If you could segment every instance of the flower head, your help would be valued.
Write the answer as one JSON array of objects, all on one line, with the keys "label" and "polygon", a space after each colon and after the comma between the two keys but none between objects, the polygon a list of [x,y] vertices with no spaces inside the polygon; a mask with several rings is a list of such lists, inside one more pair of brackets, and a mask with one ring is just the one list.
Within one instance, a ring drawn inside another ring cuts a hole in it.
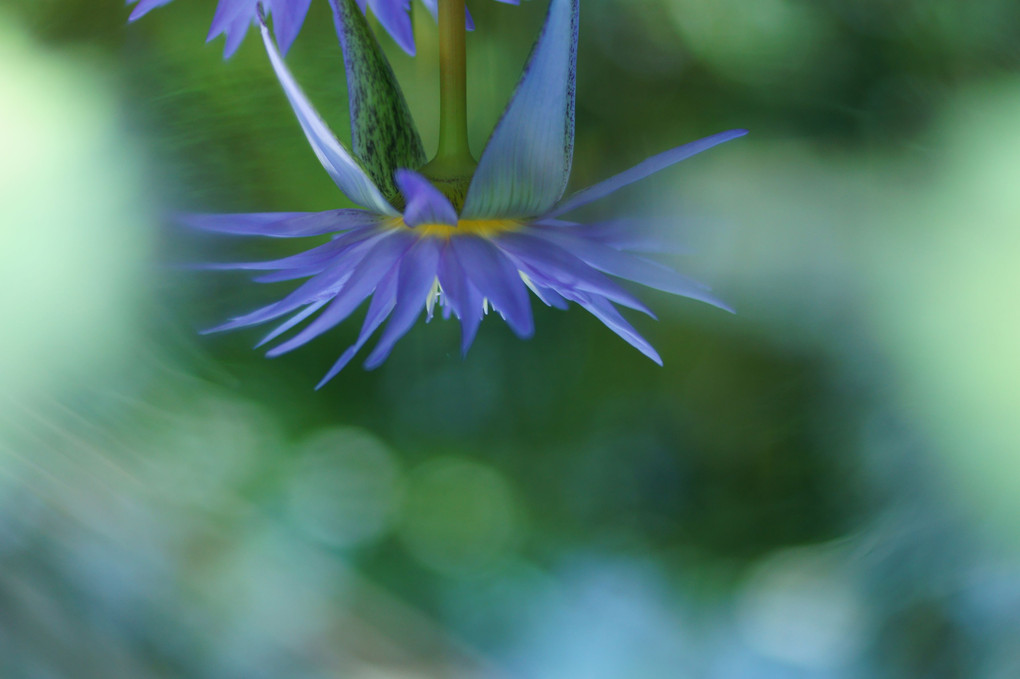
[{"label": "flower head", "polygon": [[[267,352],[270,357],[282,354],[305,344],[348,318],[363,301],[371,299],[359,336],[326,374],[319,387],[340,372],[376,331],[386,324],[365,362],[366,369],[381,365],[396,343],[425,312],[430,318],[437,303],[446,317],[455,316],[462,322],[462,350],[466,352],[489,305],[522,337],[529,337],[534,330],[528,290],[547,305],[565,309],[570,301],[584,307],[631,345],[661,365],[657,352],[617,310],[616,304],[651,314],[642,302],[613,279],[620,278],[727,308],[703,286],[654,261],[631,253],[633,237],[621,222],[582,224],[562,219],[565,214],[706,149],[744,134],[744,130],[728,131],[661,153],[618,175],[563,199],[572,159],[578,0],[552,0],[546,22],[513,97],[487,144],[463,198],[453,191],[444,192],[417,170],[422,164],[393,161],[391,188],[375,182],[366,166],[335,138],[295,82],[263,24],[263,38],[274,69],[314,151],[343,194],[365,209],[342,209],[319,213],[273,213],[190,216],[191,225],[214,232],[286,238],[334,234],[329,242],[294,256],[266,262],[214,265],[219,268],[269,271],[258,282],[308,279],[282,300],[235,318],[212,331],[244,327],[285,319],[261,341],[270,343],[315,315],[305,327]],[[357,44],[346,44],[345,59],[359,60]],[[405,143],[404,158],[420,157],[413,143]]]},{"label": "flower head", "polygon": [[[210,41],[222,34],[226,39],[223,57],[228,58],[235,53],[256,17],[260,3],[264,11],[273,15],[275,34],[283,53],[287,52],[303,25],[311,0],[219,0],[207,38]],[[172,0],[128,0],[129,4],[137,3],[128,20],[134,21],[142,17],[154,8],[168,4]]]},{"label": "flower head", "polygon": [[[249,28],[256,20],[260,3],[265,12],[273,15],[275,34],[282,52],[286,54],[300,30],[308,11],[311,0],[220,0],[206,41],[212,40],[222,34],[226,37],[224,55],[227,59],[234,54],[243,40]],[[381,24],[403,50],[412,56],[416,52],[410,13],[410,0],[354,0],[363,14],[369,7]],[[128,20],[135,21],[157,7],[168,4],[172,0],[128,0],[129,4],[137,3]],[[437,0],[421,0],[435,19],[437,13]],[[517,5],[521,0],[496,0],[503,3]],[[470,30],[474,28],[469,13],[466,18]],[[330,0],[334,2],[344,3],[350,0]],[[334,5],[335,12],[342,11]]]}]

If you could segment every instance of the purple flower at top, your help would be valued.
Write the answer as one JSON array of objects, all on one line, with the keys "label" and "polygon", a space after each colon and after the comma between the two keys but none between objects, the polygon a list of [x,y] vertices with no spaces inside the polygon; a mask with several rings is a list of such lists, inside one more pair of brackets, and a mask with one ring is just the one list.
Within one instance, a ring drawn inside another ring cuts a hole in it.
[{"label": "purple flower at top", "polygon": [[[222,34],[226,37],[224,55],[226,59],[234,54],[243,40],[249,27],[257,20],[257,10],[259,3],[273,18],[275,36],[282,52],[286,54],[300,30],[305,19],[311,0],[220,0],[206,41],[210,41]],[[411,55],[415,55],[415,45],[410,13],[410,0],[354,0],[363,13],[370,7],[382,25],[404,51]],[[135,21],[157,7],[168,4],[172,0],[127,0],[128,4],[137,3],[128,20]],[[438,0],[421,0],[429,12],[436,18]],[[517,5],[521,0],[496,0],[504,3]],[[473,28],[469,14],[467,18],[469,28]]]},{"label": "purple flower at top", "polygon": [[619,336],[660,365],[659,354],[618,311],[617,305],[652,314],[645,305],[614,279],[623,279],[728,309],[701,284],[631,250],[649,250],[623,220],[584,224],[563,218],[571,211],[720,143],[746,134],[744,130],[725,131],[659,154],[622,173],[563,199],[572,161],[578,0],[552,0],[545,25],[513,97],[489,140],[461,204],[457,205],[414,168],[395,169],[395,194],[387,197],[359,160],[340,143],[318,115],[288,71],[264,24],[261,31],[272,65],[312,148],[343,194],[364,209],[338,209],[324,212],[190,215],[190,225],[211,232],[281,238],[331,235],[330,241],[296,255],[270,261],[212,265],[208,268],[264,271],[255,281],[272,282],[307,279],[283,299],[230,320],[209,332],[281,321],[259,344],[271,342],[312,320],[267,352],[272,357],[294,350],[343,322],[366,300],[370,300],[360,333],[318,384],[319,388],[341,371],[377,330],[384,328],[364,364],[369,369],[379,366],[424,312],[430,319],[438,305],[444,317],[457,316],[462,326],[462,352],[468,351],[484,315],[491,307],[523,339],[534,332],[529,292],[549,306],[565,309],[570,301],[588,310]]},{"label": "purple flower at top", "polygon": [[[236,52],[246,34],[248,29],[256,19],[257,9],[260,3],[265,11],[271,13],[273,17],[275,35],[282,51],[287,52],[303,25],[311,0],[219,0],[206,41],[210,41],[222,34],[226,37],[224,57],[228,58]],[[129,21],[135,21],[155,8],[167,4],[172,0],[127,0],[129,4],[138,3],[129,16]]]}]

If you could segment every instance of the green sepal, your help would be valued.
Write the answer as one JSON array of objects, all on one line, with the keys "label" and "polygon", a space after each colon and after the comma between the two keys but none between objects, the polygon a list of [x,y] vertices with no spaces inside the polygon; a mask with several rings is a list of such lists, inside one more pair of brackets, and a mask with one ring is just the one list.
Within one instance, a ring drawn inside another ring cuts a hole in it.
[{"label": "green sepal", "polygon": [[403,94],[392,69],[370,29],[366,18],[353,0],[329,0],[333,8],[338,35],[344,56],[352,131],[353,152],[386,198],[399,207],[403,201],[394,180],[394,171],[400,168],[416,170],[426,163],[426,158],[422,143]]}]

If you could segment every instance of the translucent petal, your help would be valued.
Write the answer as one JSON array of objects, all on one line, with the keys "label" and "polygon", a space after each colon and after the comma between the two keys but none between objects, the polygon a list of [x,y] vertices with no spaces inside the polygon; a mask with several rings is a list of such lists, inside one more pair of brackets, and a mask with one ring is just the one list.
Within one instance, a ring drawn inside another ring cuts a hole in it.
[{"label": "translucent petal", "polygon": [[394,216],[398,214],[383,197],[379,190],[355,159],[343,147],[319,116],[297,84],[284,63],[271,38],[264,22],[260,20],[263,42],[277,76],[312,147],[323,166],[340,189],[354,202],[379,213]]},{"label": "translucent petal", "polygon": [[576,193],[554,209],[547,213],[547,217],[558,216],[606,196],[625,186],[643,179],[672,165],[724,142],[746,135],[748,130],[738,129],[716,134],[672,149],[651,157],[628,170]]},{"label": "translucent petal", "polygon": [[[593,223],[579,224],[554,220],[542,220],[531,225],[539,231],[552,231],[571,235],[600,243],[621,250],[653,253],[692,254],[693,248],[681,242],[677,226],[678,218],[635,217],[623,217]],[[685,228],[689,228],[685,220]]]},{"label": "translucent petal", "polygon": [[321,300],[308,306],[283,323],[261,339],[255,346],[255,348],[260,347],[286,332],[313,314],[325,305],[328,300]]},{"label": "translucent petal", "polygon": [[180,222],[190,227],[206,231],[229,234],[262,236],[276,238],[287,238],[316,236],[358,228],[374,226],[382,222],[383,218],[374,213],[362,210],[346,209],[340,209],[322,212],[298,212],[215,214],[188,213],[177,216]]},{"label": "translucent petal", "polygon": [[706,285],[678,273],[654,261],[619,251],[596,242],[550,229],[541,231],[535,230],[537,236],[560,246],[596,269],[649,287],[698,300],[732,312],[730,307],[710,293]]},{"label": "translucent petal", "polygon": [[521,233],[507,233],[495,240],[499,247],[511,255],[523,271],[541,284],[548,280],[556,290],[573,289],[602,296],[654,317],[653,313],[637,298],[569,252],[558,246],[542,239]]},{"label": "translucent petal", "polygon": [[197,265],[196,268],[211,270],[286,270],[333,263],[343,256],[347,250],[362,242],[381,237],[385,232],[373,230],[361,230],[345,234],[329,242],[306,251],[280,259],[251,262],[225,263],[213,263]]},{"label": "translucent petal", "polygon": [[[571,298],[595,316],[615,333],[657,364],[661,366],[663,361],[652,345],[637,332],[630,323],[625,320],[609,301],[596,295],[575,294]],[[563,293],[570,296],[567,292]]]}]

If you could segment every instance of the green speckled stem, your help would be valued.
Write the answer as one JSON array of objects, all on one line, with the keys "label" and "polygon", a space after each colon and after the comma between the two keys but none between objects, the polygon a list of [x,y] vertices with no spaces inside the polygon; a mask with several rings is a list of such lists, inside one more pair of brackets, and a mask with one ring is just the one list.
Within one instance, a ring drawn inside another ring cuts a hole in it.
[{"label": "green speckled stem", "polygon": [[395,170],[401,168],[418,169],[425,163],[426,157],[417,131],[401,90],[389,64],[372,34],[365,18],[353,0],[333,0],[339,37],[344,54],[352,130],[352,145],[355,154],[387,199],[397,205],[403,202],[393,180]]}]

